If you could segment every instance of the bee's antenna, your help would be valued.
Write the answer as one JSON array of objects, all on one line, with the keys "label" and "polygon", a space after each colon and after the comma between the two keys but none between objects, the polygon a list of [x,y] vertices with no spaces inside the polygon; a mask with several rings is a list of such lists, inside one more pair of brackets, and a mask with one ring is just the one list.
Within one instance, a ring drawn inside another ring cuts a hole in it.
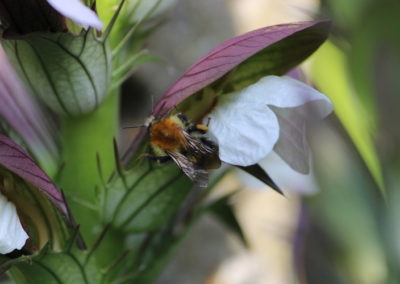
[{"label": "bee's antenna", "polygon": [[123,127],[122,129],[136,128],[144,127],[146,125],[139,125],[137,126],[131,126]]}]

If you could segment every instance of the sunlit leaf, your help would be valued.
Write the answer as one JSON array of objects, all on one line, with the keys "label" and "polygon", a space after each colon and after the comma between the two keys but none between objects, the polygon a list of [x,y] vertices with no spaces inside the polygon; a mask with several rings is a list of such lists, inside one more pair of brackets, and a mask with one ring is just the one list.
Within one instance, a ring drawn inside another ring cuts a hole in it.
[{"label": "sunlit leaf", "polygon": [[[388,283],[388,264],[384,249],[386,237],[382,231],[382,221],[380,217],[386,214],[377,214],[377,212],[387,207],[378,202],[375,191],[377,187],[365,167],[359,167],[362,161],[349,145],[335,132],[325,128],[315,138],[313,148],[316,152],[315,159],[315,168],[322,191],[312,201],[311,208],[315,210],[314,217],[339,247],[332,252],[335,263],[329,263],[332,267],[336,266],[346,270],[347,278],[349,283]],[[317,240],[319,234],[312,234],[312,240]],[[323,253],[327,254],[330,248],[326,248]],[[315,261],[311,265],[315,265]]]},{"label": "sunlit leaf", "polygon": [[341,51],[331,43],[327,42],[313,55],[311,63],[311,70],[312,76],[318,88],[332,100],[336,114],[343,124],[364,160],[376,182],[379,186],[383,195],[385,192],[380,163],[373,143],[371,132],[371,126],[369,123],[368,113],[353,92],[353,88],[348,76],[348,72],[345,57],[342,51]]}]

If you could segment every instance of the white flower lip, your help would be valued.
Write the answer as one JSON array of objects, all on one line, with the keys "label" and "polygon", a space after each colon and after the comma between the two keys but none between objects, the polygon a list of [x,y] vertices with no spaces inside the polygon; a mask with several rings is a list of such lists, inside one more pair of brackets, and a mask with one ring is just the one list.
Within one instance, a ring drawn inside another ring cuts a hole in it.
[{"label": "white flower lip", "polygon": [[79,0],[46,0],[50,5],[62,15],[71,19],[86,29],[90,26],[98,30],[102,29],[103,25],[96,13],[87,7]]},{"label": "white flower lip", "polygon": [[0,254],[6,254],[11,252],[16,249],[21,249],[24,245],[28,237],[22,226],[16,211],[15,205],[7,200],[1,193],[0,196]]},{"label": "white flower lip", "polygon": [[237,92],[221,95],[217,104],[213,110],[208,116],[210,118],[208,134],[218,144],[220,159],[225,162],[233,165],[248,166],[257,163],[267,156],[273,149],[295,170],[302,173],[308,172],[308,147],[305,142],[304,125],[309,115],[322,118],[328,115],[332,110],[332,104],[329,99],[316,90],[301,82],[288,77],[268,76],[262,78],[256,83]]}]

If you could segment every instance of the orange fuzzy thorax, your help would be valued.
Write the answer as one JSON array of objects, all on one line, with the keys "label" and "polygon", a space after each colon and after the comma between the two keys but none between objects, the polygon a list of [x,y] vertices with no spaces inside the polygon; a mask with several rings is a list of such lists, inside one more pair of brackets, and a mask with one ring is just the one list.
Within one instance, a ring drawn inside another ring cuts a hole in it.
[{"label": "orange fuzzy thorax", "polygon": [[167,118],[155,121],[151,124],[150,135],[150,139],[152,144],[156,147],[163,151],[168,151],[177,152],[186,147],[186,140],[183,131],[183,127],[182,122],[178,119],[174,117]]}]

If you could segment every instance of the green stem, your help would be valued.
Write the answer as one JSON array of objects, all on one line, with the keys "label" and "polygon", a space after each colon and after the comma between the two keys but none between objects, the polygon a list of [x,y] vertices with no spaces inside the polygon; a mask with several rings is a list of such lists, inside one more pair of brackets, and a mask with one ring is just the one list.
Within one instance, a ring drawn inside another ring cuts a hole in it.
[{"label": "green stem", "polygon": [[[81,117],[66,117],[62,118],[62,126],[63,160],[65,166],[61,173],[59,185],[66,195],[73,214],[77,222],[80,226],[80,231],[89,249],[98,237],[103,227],[99,218],[98,210],[99,206],[96,195],[96,186],[100,191],[102,188],[101,177],[98,169],[98,165],[96,156],[99,155],[103,176],[106,181],[115,167],[115,162],[113,146],[113,140],[117,134],[119,110],[119,90],[114,90],[108,94],[107,98],[103,103],[96,111]],[[119,248],[122,244],[119,232],[109,232],[106,240],[102,242],[101,248],[96,255],[100,254],[100,262],[104,264],[114,256],[112,255],[120,253]]]}]

